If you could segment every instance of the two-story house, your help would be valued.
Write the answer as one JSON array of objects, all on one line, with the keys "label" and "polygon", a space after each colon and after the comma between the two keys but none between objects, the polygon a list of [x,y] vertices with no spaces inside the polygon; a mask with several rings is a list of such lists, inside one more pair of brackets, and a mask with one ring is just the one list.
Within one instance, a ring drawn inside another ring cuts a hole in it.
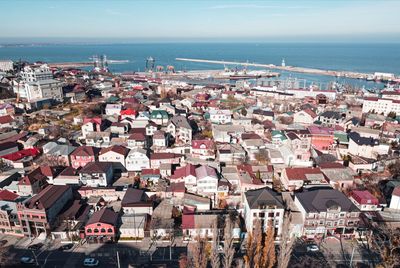
[{"label": "two-story house", "polygon": [[168,124],[167,128],[167,132],[178,141],[182,142],[183,143],[187,143],[191,142],[192,138],[192,134],[193,130],[191,125],[187,118],[183,116],[179,115],[175,115],[177,116],[172,117]]},{"label": "two-story house", "polygon": [[126,169],[129,171],[139,172],[139,171],[150,168],[150,160],[147,153],[145,149],[140,148],[137,148],[130,150],[126,158]]},{"label": "two-story house", "polygon": [[105,187],[111,185],[113,181],[113,167],[112,162],[91,162],[86,165],[79,171],[79,175],[81,184],[89,186],[96,187],[102,186]]},{"label": "two-story house", "polygon": [[127,156],[129,151],[126,147],[118,145],[115,145],[110,147],[102,149],[99,154],[99,161],[102,162],[112,162],[113,166],[113,169],[120,172],[125,170],[125,166],[126,166],[125,160]]},{"label": "two-story house", "polygon": [[100,149],[95,147],[89,146],[80,146],[74,150],[70,155],[71,162],[71,166],[76,169],[83,167],[87,164],[98,160],[98,154],[100,150]]}]

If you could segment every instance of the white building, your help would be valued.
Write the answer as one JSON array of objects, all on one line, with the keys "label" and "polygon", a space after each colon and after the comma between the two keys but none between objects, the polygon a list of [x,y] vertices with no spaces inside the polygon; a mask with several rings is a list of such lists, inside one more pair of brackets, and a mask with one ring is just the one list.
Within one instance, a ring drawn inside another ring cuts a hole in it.
[{"label": "white building", "polygon": [[120,113],[122,109],[122,105],[120,104],[107,104],[105,109],[106,115],[120,115]]},{"label": "white building", "polygon": [[34,82],[46,80],[53,79],[53,75],[49,68],[47,64],[42,64],[44,65],[36,66],[25,66],[24,68],[20,73],[21,76],[25,82]]},{"label": "white building", "polygon": [[251,190],[246,192],[244,198],[244,214],[246,227],[248,232],[253,230],[254,226],[254,223],[256,219],[260,220],[261,225],[265,233],[271,225],[271,223],[275,230],[275,234],[278,238],[282,233],[282,228],[284,213],[284,208],[283,201],[281,195],[269,188],[266,187],[255,190]]},{"label": "white building", "polygon": [[400,101],[391,99],[387,99],[372,97],[367,97],[369,98],[364,98],[362,112],[365,113],[374,113],[387,115],[391,112],[395,112],[396,114],[400,115]]},{"label": "white building", "polygon": [[215,169],[208,166],[201,166],[195,169],[197,180],[197,190],[198,192],[207,193],[215,193],[217,192],[218,184],[218,178]]},{"label": "white building", "polygon": [[142,169],[146,169],[150,168],[150,161],[148,156],[147,155],[145,150],[141,148],[135,148],[130,151],[125,161],[126,161],[126,169],[129,171],[141,171]]},{"label": "white building", "polygon": [[213,109],[209,111],[210,119],[211,123],[218,124],[228,124],[232,122],[232,114],[230,110],[219,110]]},{"label": "white building", "polygon": [[9,60],[1,60],[0,63],[0,71],[8,71],[13,70],[13,61]]}]

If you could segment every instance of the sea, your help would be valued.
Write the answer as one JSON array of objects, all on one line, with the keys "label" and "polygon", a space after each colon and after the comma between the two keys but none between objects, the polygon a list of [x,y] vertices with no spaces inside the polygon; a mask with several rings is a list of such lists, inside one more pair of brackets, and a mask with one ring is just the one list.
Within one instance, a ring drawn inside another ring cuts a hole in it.
[{"label": "sea", "polygon": [[[176,58],[189,58],[259,63],[280,65],[284,58],[286,65],[343,71],[354,71],[368,73],[380,72],[400,74],[400,44],[364,43],[255,43],[135,43],[133,44],[52,44],[12,45],[0,46],[0,59],[10,59],[16,61],[20,60],[32,62],[38,61],[49,62],[69,62],[90,61],[94,55],[106,55],[108,60],[128,60],[128,63],[120,64],[110,64],[109,68],[111,72],[119,73],[145,70],[147,58],[151,57],[155,59],[155,65],[167,66],[172,65],[178,71],[223,69],[224,67],[241,70],[242,66],[227,66],[204,63],[196,63],[176,61]],[[373,89],[383,88],[384,84],[354,79],[339,78],[307,74],[281,72],[281,78],[306,79],[307,83],[319,84],[322,88],[330,83],[335,82]],[[248,69],[258,69],[253,67]]]}]

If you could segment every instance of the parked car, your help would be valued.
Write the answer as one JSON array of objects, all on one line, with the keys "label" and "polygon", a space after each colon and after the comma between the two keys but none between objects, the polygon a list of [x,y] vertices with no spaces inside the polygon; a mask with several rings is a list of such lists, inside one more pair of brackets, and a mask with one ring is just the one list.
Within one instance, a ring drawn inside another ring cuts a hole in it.
[{"label": "parked car", "polygon": [[93,258],[85,258],[83,264],[86,267],[94,267],[99,265],[99,261],[97,259]]},{"label": "parked car", "polygon": [[20,262],[23,264],[34,264],[35,262],[35,260],[33,258],[24,256],[25,257],[21,257]]},{"label": "parked car", "polygon": [[319,251],[319,247],[317,245],[313,244],[309,245],[307,245],[307,252],[315,252]]},{"label": "parked car", "polygon": [[38,244],[31,245],[27,248],[30,250],[32,250],[36,251],[42,248],[43,246],[43,244],[42,243],[38,243]]},{"label": "parked car", "polygon": [[68,244],[63,245],[58,249],[61,251],[69,250],[73,248],[74,244],[70,243]]}]

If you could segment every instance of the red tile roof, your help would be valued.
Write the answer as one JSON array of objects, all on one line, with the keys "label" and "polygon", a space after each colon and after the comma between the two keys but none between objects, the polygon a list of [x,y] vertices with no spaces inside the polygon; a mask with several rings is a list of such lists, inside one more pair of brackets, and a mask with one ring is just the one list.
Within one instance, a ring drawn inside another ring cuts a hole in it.
[{"label": "red tile roof", "polygon": [[115,145],[110,147],[101,149],[100,153],[98,154],[101,155],[111,151],[115,152],[121,155],[126,156],[130,150],[125,147],[120,145]]},{"label": "red tile roof", "polygon": [[90,219],[88,221],[86,225],[88,225],[96,223],[104,223],[112,225],[116,226],[115,225],[117,224],[118,214],[111,209],[109,208],[105,208],[105,207],[100,210],[95,212],[94,212]]},{"label": "red tile roof", "polygon": [[212,140],[208,140],[202,139],[204,140],[192,140],[192,148],[195,149],[203,149],[202,146],[205,149],[212,149],[214,145],[214,141]]},{"label": "red tile roof", "polygon": [[286,173],[288,180],[307,180],[307,179],[306,175],[313,174],[321,174],[323,177],[323,174],[320,168],[285,168]]},{"label": "red tile roof", "polygon": [[71,156],[95,156],[99,150],[97,148],[90,146],[78,146],[71,154]]},{"label": "red tile roof", "polygon": [[196,177],[196,166],[191,164],[187,164],[186,166],[176,169],[174,173],[171,177],[171,179],[177,179],[186,177],[191,175],[195,177]]},{"label": "red tile roof", "polygon": [[141,175],[143,176],[144,175],[160,175],[160,170],[158,169],[142,169]]},{"label": "red tile roof", "polygon": [[35,157],[40,154],[40,150],[36,148],[30,148],[28,149],[20,150],[20,151],[2,156],[1,158],[3,158],[12,161],[17,161],[29,156]]},{"label": "red tile roof", "polygon": [[13,122],[14,119],[9,115],[4,115],[6,116],[0,116],[0,124],[5,124]]},{"label": "red tile roof", "polygon": [[70,186],[62,185],[49,185],[44,189],[25,203],[26,206],[31,209],[35,208],[40,209],[47,209],[51,207],[64,193],[71,190]]},{"label": "red tile roof", "polygon": [[10,191],[6,190],[1,190],[0,193],[0,200],[7,201],[13,201],[17,199],[20,196]]},{"label": "red tile roof", "polygon": [[356,200],[359,204],[372,205],[372,204],[376,205],[379,205],[379,202],[377,198],[373,196],[370,192],[366,190],[362,191],[358,190],[353,190],[355,191],[352,191],[351,195],[355,201]]}]

